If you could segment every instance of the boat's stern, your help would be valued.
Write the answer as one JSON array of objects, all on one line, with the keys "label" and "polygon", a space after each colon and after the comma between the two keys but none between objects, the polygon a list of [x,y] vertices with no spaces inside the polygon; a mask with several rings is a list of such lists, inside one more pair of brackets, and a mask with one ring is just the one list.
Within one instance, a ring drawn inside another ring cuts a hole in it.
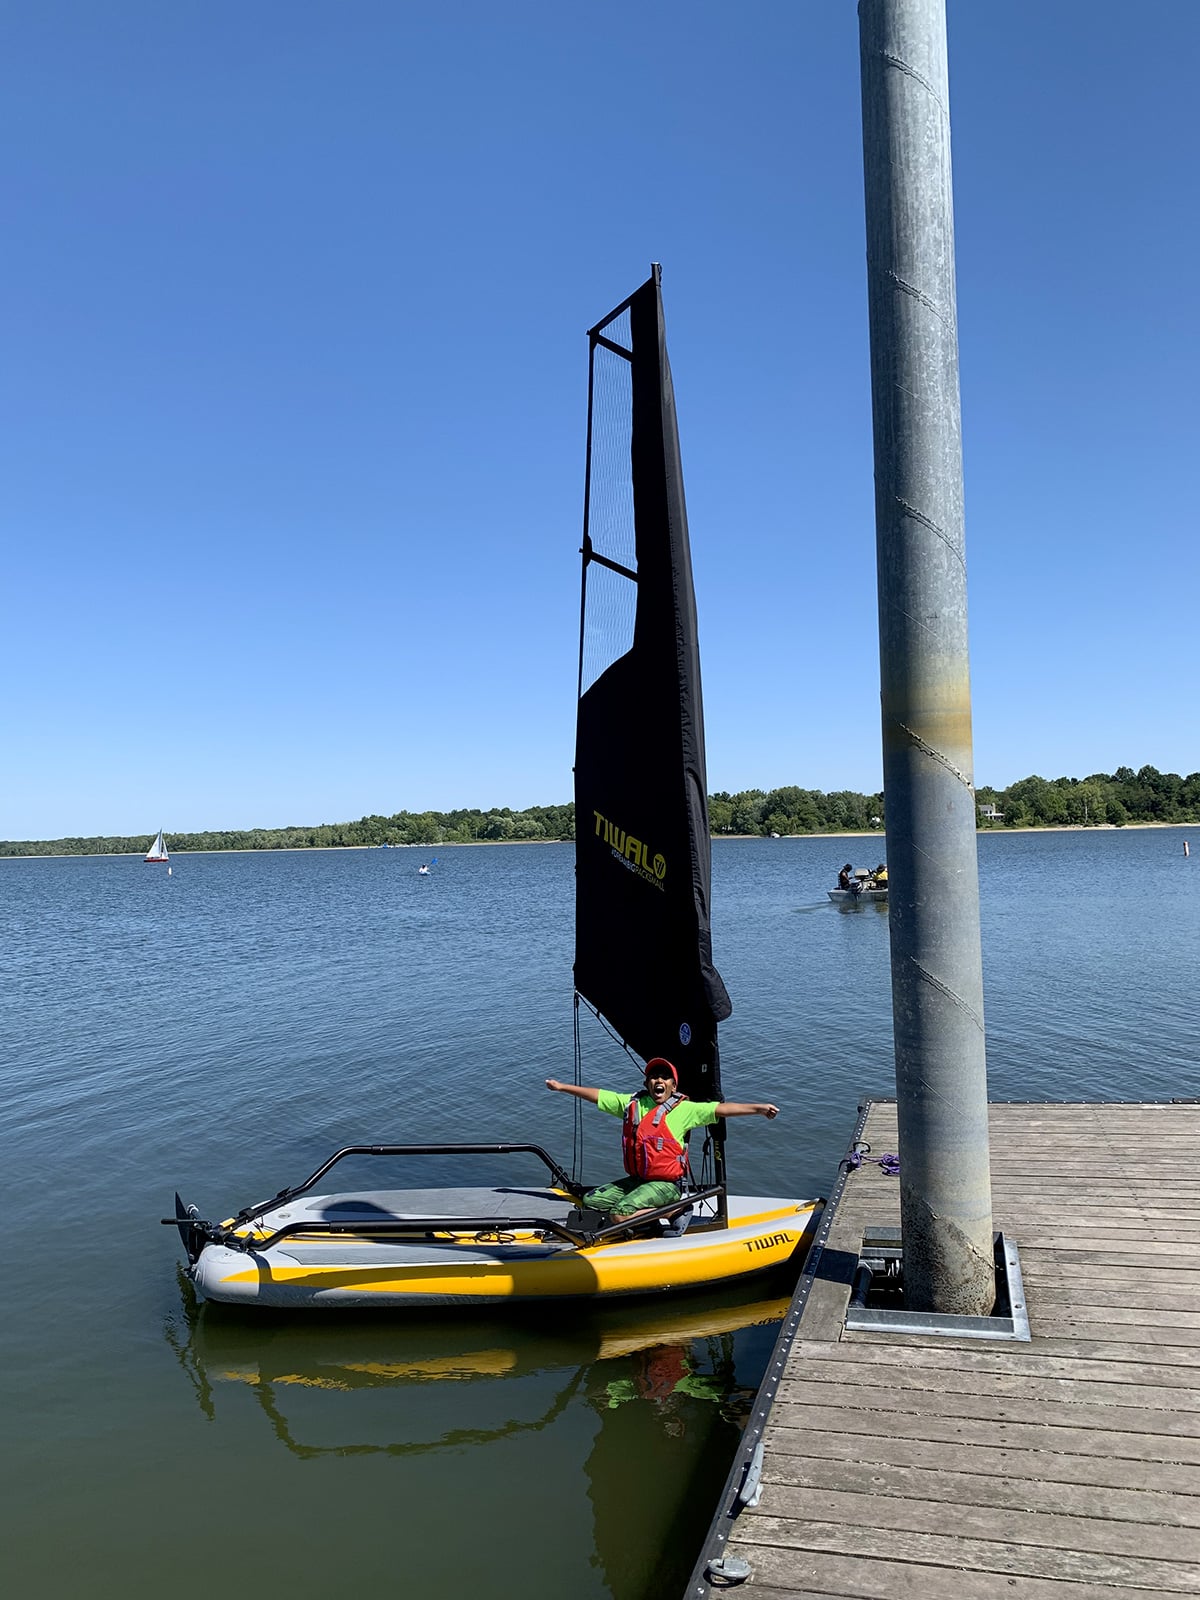
[{"label": "boat's stern", "polygon": [[177,1191],[174,1196],[175,1204],[175,1221],[189,1265],[189,1276],[207,1242],[207,1236],[204,1226],[200,1221],[198,1208],[194,1205],[185,1204]]},{"label": "boat's stern", "polygon": [[206,1245],[188,1269],[188,1275],[199,1299],[231,1304],[253,1304],[263,1298],[261,1291],[265,1273],[266,1282],[270,1281],[270,1268],[262,1258],[224,1245],[211,1243]]}]

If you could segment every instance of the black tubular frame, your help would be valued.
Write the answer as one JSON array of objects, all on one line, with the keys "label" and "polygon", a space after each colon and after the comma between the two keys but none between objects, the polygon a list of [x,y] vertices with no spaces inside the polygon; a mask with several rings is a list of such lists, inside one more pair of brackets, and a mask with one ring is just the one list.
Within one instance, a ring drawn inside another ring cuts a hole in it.
[{"label": "black tubular frame", "polygon": [[235,1226],[248,1223],[268,1210],[310,1191],[335,1164],[352,1155],[395,1156],[465,1154],[503,1154],[526,1153],[536,1155],[549,1170],[557,1186],[576,1196],[582,1193],[581,1187],[573,1182],[558,1163],[540,1146],[533,1144],[480,1144],[358,1145],[341,1148],[301,1184],[282,1190],[270,1199],[244,1209],[234,1219]]},{"label": "black tubular frame", "polygon": [[[266,1213],[311,1191],[335,1164],[352,1155],[389,1156],[487,1154],[533,1154],[548,1168],[556,1185],[578,1201],[587,1187],[573,1181],[553,1158],[538,1144],[483,1144],[358,1145],[341,1148],[302,1183],[279,1191],[274,1197],[243,1209],[227,1224],[215,1224],[193,1217],[187,1225],[208,1242],[249,1253],[265,1251],[286,1237],[301,1235],[357,1236],[386,1234],[425,1238],[466,1231],[494,1237],[520,1228],[550,1233],[574,1249],[615,1239],[660,1220],[668,1220],[689,1210],[700,1201],[716,1198],[719,1216],[724,1217],[726,1198],[724,1184],[688,1193],[672,1203],[596,1230],[575,1230],[554,1219],[533,1216],[520,1218],[430,1217],[347,1222],[305,1220],[290,1224],[259,1240],[237,1237],[235,1230],[251,1226]],[[162,1218],[162,1225],[180,1226],[180,1217]],[[715,1225],[715,1221],[697,1223],[698,1231]]]}]

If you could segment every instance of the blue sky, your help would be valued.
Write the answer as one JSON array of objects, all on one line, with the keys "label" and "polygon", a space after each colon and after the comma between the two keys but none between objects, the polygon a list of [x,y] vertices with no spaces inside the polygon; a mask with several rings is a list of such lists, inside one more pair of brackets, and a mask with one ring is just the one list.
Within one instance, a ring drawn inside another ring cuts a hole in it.
[{"label": "blue sky", "polygon": [[[7,236],[0,268],[0,514],[4,534],[0,837],[340,821],[376,811],[561,802],[571,791],[587,327],[662,262],[701,618],[710,787],[877,788],[881,774],[857,25],[852,3],[403,3],[259,0],[253,5],[39,0],[0,19],[0,185]],[[1200,766],[1196,680],[1197,187],[1194,113],[1200,8],[1185,0],[951,3],[949,7],[976,780],[983,785],[1149,764],[1186,774]]]}]

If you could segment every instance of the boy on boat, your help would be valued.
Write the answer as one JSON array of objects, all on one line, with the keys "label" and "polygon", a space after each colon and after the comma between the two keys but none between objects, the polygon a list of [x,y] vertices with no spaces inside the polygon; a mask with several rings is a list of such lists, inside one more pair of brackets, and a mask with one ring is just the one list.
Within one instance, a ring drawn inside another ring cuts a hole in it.
[{"label": "boy on boat", "polygon": [[635,1096],[547,1079],[546,1088],[594,1103],[601,1112],[622,1117],[622,1149],[626,1176],[584,1194],[582,1204],[609,1214],[614,1222],[628,1220],[644,1212],[671,1204],[681,1197],[681,1184],[688,1168],[686,1138],[692,1127],[713,1125],[719,1118],[758,1114],[773,1120],[779,1109],[772,1103],[694,1102],[678,1092],[678,1075],[674,1066],[663,1058],[652,1058],[645,1067],[645,1089]]}]

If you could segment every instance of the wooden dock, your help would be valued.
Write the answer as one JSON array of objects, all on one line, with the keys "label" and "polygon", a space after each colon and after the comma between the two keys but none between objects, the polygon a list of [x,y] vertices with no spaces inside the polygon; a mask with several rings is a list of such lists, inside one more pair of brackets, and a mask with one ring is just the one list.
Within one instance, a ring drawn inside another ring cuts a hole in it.
[{"label": "wooden dock", "polygon": [[[898,1179],[867,1163],[840,1179],[807,1270],[687,1596],[705,1600],[727,1587],[708,1562],[750,1563],[746,1600],[816,1600],[834,1596],[894,1600],[1135,1600],[1200,1593],[1200,1104],[993,1104],[990,1115],[994,1226],[1017,1244],[1032,1337],[1029,1343],[996,1343],[950,1336],[847,1332],[843,1323],[864,1230],[899,1225]],[[872,1146],[869,1159],[897,1148],[895,1104],[866,1103],[859,1133]],[[738,1494],[761,1442],[761,1499],[736,1513]]]}]

